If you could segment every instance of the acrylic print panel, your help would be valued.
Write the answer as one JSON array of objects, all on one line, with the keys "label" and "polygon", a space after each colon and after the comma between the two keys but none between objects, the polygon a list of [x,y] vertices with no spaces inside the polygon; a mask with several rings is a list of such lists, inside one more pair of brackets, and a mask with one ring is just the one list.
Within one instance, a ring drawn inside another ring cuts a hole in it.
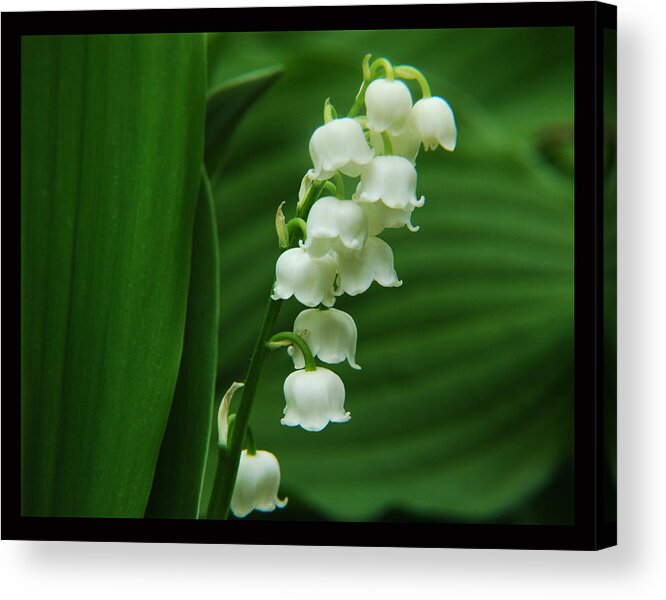
[{"label": "acrylic print panel", "polygon": [[[277,256],[276,211],[282,202],[288,219],[295,214],[302,178],[313,165],[308,146],[313,132],[323,124],[324,101],[329,97],[340,118],[347,114],[362,81],[362,58],[367,54],[421,70],[435,96],[446,98],[456,118],[456,150],[421,151],[416,159],[417,195],[426,201],[410,215],[419,232],[389,228],[378,234],[392,248],[399,287],[372,286],[362,294],[337,296],[334,307],[351,315],[358,330],[355,370],[346,362],[324,365],[344,381],[346,422],[330,423],[317,432],[282,425],[285,380],[295,369],[285,346],[266,356],[249,420],[254,444],[278,457],[281,481],[270,488],[264,509],[289,501],[271,512],[251,511],[242,519],[335,522],[569,525],[573,523],[573,221],[574,31],[572,27],[213,33],[202,35],[118,36],[24,39],[22,69],[24,160],[36,175],[24,192],[24,289],[22,514],[26,516],[194,518],[219,516],[220,497],[231,493],[216,477],[230,453],[218,451],[217,406],[232,382],[244,380],[272,284]],[[303,305],[294,299],[284,300],[272,332],[291,331]],[[348,170],[342,179],[347,199],[355,192],[359,174]],[[386,137],[369,136],[376,152],[389,149]],[[417,79],[406,79],[415,102],[422,95]],[[237,412],[242,391],[237,391],[229,412]],[[275,475],[274,462],[256,469]],[[201,155],[209,172],[200,179]]]}]

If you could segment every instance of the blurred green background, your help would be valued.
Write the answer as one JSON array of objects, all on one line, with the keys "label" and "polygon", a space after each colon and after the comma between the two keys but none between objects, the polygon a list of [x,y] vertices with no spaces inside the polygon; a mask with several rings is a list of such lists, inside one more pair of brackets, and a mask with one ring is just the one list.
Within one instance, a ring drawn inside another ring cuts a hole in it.
[{"label": "blurred green background", "polygon": [[[421,151],[417,163],[420,191],[427,203],[413,215],[420,232],[389,230],[382,235],[394,249],[396,270],[405,283],[400,289],[373,287],[360,297],[340,297],[335,306],[352,314],[359,329],[357,359],[364,369],[357,372],[342,364],[331,367],[344,379],[352,420],[315,434],[279,425],[283,405],[282,384],[292,367],[285,351],[272,353],[264,370],[251,421],[259,447],[273,450],[282,464],[283,490],[290,498],[288,509],[250,518],[537,523],[572,523],[573,226],[573,30],[568,28],[236,33],[209,34],[209,89],[250,71],[283,65],[284,73],[248,112],[211,170],[218,222],[221,268],[218,391],[243,376],[261,318],[277,255],[273,215],[283,199],[292,210],[302,175],[311,166],[307,140],[322,120],[322,103],[328,96],[341,114],[347,111],[361,82],[360,61],[367,52],[422,69],[435,93],[449,100],[458,124],[458,146],[454,153]],[[293,300],[283,307],[277,329],[290,329],[301,307]]]}]

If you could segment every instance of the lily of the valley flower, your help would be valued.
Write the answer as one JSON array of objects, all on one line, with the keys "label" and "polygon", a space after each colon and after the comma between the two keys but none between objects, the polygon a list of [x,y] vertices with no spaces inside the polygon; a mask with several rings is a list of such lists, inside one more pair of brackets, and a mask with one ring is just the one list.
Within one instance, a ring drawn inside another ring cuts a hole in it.
[{"label": "lily of the valley flower", "polygon": [[378,237],[369,237],[363,249],[356,252],[336,253],[336,260],[339,277],[338,288],[335,293],[339,295],[346,293],[353,296],[365,292],[374,281],[385,287],[398,287],[403,284],[398,278],[394,268],[394,260],[393,253],[389,245]]},{"label": "lily of the valley flower", "polygon": [[[391,154],[404,157],[414,165],[421,145],[421,140],[417,133],[412,129],[411,125],[408,124],[400,134],[396,135],[387,134],[391,143]],[[382,135],[371,131],[370,139],[376,155],[388,154],[388,150],[385,145]]]},{"label": "lily of the valley flower", "polygon": [[286,506],[288,499],[280,500],[278,496],[278,491],[280,483],[280,469],[278,461],[273,453],[263,450],[259,450],[254,454],[249,454],[247,450],[243,450],[240,459],[239,467],[230,506],[231,510],[236,517],[241,518],[246,516],[253,510],[264,512],[271,512],[278,508],[282,508]]},{"label": "lily of the valley flower", "polygon": [[[352,316],[338,309],[332,308],[327,310],[313,309],[306,309],[297,316],[294,323],[294,332],[306,341],[313,355],[328,364],[338,364],[346,359],[351,367],[357,369],[362,368],[355,362],[355,356],[357,340],[357,328]],[[298,346],[293,345],[288,348],[288,352],[292,358],[295,369],[302,369],[305,365],[304,357]]]},{"label": "lily of the valley flower", "polygon": [[400,134],[406,126],[410,117],[412,102],[411,94],[408,87],[400,80],[375,79],[368,87],[365,96],[365,101],[367,110],[368,124],[371,130],[380,133],[387,131],[395,135]]},{"label": "lily of the valley flower", "polygon": [[375,236],[379,234],[386,228],[400,228],[406,226],[410,231],[415,232],[419,230],[419,226],[414,226],[411,221],[412,216],[415,207],[410,205],[403,209],[396,209],[390,208],[381,202],[361,202],[359,204],[364,211],[368,219],[368,232],[369,236]]},{"label": "lily of the valley flower", "polygon": [[309,255],[304,248],[298,247],[287,250],[280,255],[276,263],[276,281],[272,296],[273,300],[290,298],[293,294],[298,301],[307,306],[314,307],[320,304],[331,307],[335,301],[333,289],[336,273],[336,263],[329,255],[316,258]]},{"label": "lily of the valley flower", "polygon": [[344,410],[345,390],[344,384],[338,375],[324,367],[316,367],[314,371],[300,370],[292,372],[286,379],[283,387],[286,403],[281,424],[289,426],[299,426],[308,431],[321,431],[329,422],[340,423],[348,421],[351,417],[350,413]]},{"label": "lily of the valley flower", "polygon": [[389,208],[398,209],[404,209],[410,206],[419,207],[424,204],[424,197],[418,199],[416,195],[417,174],[414,165],[402,156],[377,156],[362,170],[360,183],[356,191],[355,199],[361,202],[381,202]]},{"label": "lily of the valley flower", "polygon": [[331,121],[316,129],[311,138],[309,146],[310,155],[314,166],[311,177],[315,179],[327,179],[332,177],[337,170],[351,177],[357,177],[360,173],[362,167],[372,159],[373,153],[366,140],[361,126],[356,120],[349,118],[340,118]]},{"label": "lily of the valley flower", "polygon": [[331,196],[326,196],[317,200],[310,211],[307,222],[307,235],[303,246],[310,256],[317,258],[324,256],[331,250],[343,251],[350,250],[358,250],[362,248],[367,238],[368,226],[367,218],[361,208],[351,200],[341,200]]},{"label": "lily of the valley flower", "polygon": [[410,119],[411,126],[420,138],[426,150],[433,150],[440,146],[449,151],[453,151],[456,145],[457,131],[453,111],[445,100],[439,97],[422,98],[414,104]]}]

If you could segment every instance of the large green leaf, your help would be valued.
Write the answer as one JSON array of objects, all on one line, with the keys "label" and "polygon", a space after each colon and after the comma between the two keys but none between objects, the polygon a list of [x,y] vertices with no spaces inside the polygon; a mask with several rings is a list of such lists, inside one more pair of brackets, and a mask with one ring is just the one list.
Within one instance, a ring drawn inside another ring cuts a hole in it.
[{"label": "large green leaf", "polygon": [[[396,289],[373,288],[359,297],[341,297],[335,305],[353,315],[359,328],[358,360],[364,369],[358,373],[342,365],[332,367],[344,379],[352,420],[315,434],[279,426],[283,406],[282,383],[292,367],[284,351],[270,358],[262,378],[251,423],[259,446],[275,452],[281,461],[284,491],[333,519],[373,519],[397,509],[433,518],[474,521],[497,519],[525,504],[557,475],[569,483],[561,488],[562,502],[571,505],[571,479],[560,474],[572,457],[573,349],[573,182],[568,169],[545,159],[538,146],[545,130],[573,127],[573,33],[572,29],[531,29],[320,32],[219,35],[210,41],[209,78],[215,80],[279,61],[285,64],[285,77],[271,89],[271,104],[257,105],[241,125],[216,189],[221,247],[221,309],[219,386],[224,387],[243,374],[261,317],[267,286],[273,275],[276,244],[272,215],[282,199],[293,209],[301,177],[310,164],[307,140],[321,120],[321,104],[329,95],[341,113],[348,107],[359,84],[361,59],[367,51],[420,67],[428,77],[434,92],[449,99],[458,121],[459,145],[454,153],[422,153],[418,160],[419,192],[426,195],[426,205],[414,215],[421,232],[389,231],[383,236],[394,249],[397,270],[405,285]],[[294,300],[284,305],[279,327],[286,330],[301,308]]]},{"label": "large green leaf", "polygon": [[202,158],[206,85],[204,38],[200,35],[110,36],[23,37],[22,45],[22,318],[22,512],[27,515],[109,516],[138,517],[143,516],[178,374],[185,321],[193,227]]},{"label": "large green leaf", "polygon": [[219,302],[219,267],[218,244],[212,193],[207,175],[204,170],[199,191],[199,198],[195,220],[185,337],[177,384],[156,470],[146,516],[162,518],[197,518],[199,501],[211,427],[217,363],[217,333]]},{"label": "large green leaf", "polygon": [[215,87],[209,92],[207,100],[206,123],[205,161],[213,179],[217,176],[222,165],[222,159],[229,144],[231,134],[244,114],[270,87],[282,74],[282,67],[271,67],[240,76]]}]

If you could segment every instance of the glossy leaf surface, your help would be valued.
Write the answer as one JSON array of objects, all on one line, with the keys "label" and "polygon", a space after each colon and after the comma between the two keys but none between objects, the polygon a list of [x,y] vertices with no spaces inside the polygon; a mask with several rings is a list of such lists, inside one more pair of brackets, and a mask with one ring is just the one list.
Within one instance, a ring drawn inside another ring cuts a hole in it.
[{"label": "glossy leaf surface", "polygon": [[22,300],[22,510],[25,515],[109,516],[142,517],[145,508],[179,370],[182,349],[190,271],[192,236],[203,152],[206,79],[203,35],[171,35],[23,37],[22,54],[22,193],[21,202]]}]

